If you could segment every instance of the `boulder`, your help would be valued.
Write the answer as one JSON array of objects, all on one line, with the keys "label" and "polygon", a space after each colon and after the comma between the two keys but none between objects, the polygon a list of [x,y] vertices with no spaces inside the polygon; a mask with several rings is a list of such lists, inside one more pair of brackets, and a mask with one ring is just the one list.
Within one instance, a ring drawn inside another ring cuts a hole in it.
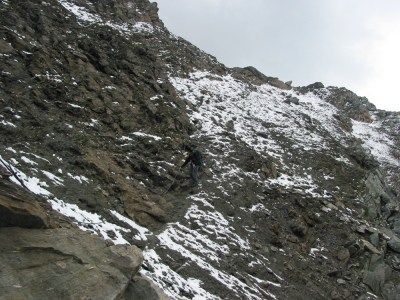
[{"label": "boulder", "polygon": [[292,104],[299,105],[300,102],[298,98],[296,97],[290,97],[288,98],[284,101],[284,102],[288,104]]},{"label": "boulder", "polygon": [[400,214],[396,214],[396,215],[390,218],[389,217],[389,221],[391,222],[391,227],[392,231],[400,237]]},{"label": "boulder", "polygon": [[268,84],[277,88],[284,90],[289,90],[291,89],[291,85],[282,81],[275,77],[270,77],[263,74],[258,70],[251,66],[247,66],[249,67],[241,68],[234,68],[232,69],[233,73],[232,75],[240,79],[249,81],[253,84],[257,85]]},{"label": "boulder", "polygon": [[367,250],[372,253],[375,254],[380,254],[381,252],[374,246],[369,242],[365,240],[362,240],[362,244],[363,244],[365,250]]},{"label": "boulder", "polygon": [[[349,153],[350,157],[351,157],[362,167],[368,170],[372,170],[377,168],[379,164],[378,163],[375,158],[371,155],[371,153],[364,149],[360,143],[355,143],[348,149]],[[372,172],[370,176],[374,175]]]},{"label": "boulder", "polygon": [[338,122],[341,129],[347,132],[352,132],[352,124],[351,119],[341,114],[334,114],[333,116]]},{"label": "boulder", "polygon": [[294,234],[298,236],[298,237],[302,237],[306,236],[306,235],[308,231],[308,226],[303,221],[299,220],[295,220],[290,223],[290,228]]},{"label": "boulder", "polygon": [[372,119],[370,111],[376,111],[376,106],[369,102],[367,98],[358,96],[354,93],[344,88],[338,88],[332,87],[330,89],[331,93],[325,100],[330,103],[336,107],[340,110],[343,111],[346,116],[355,120],[368,123],[372,122]]},{"label": "boulder", "polygon": [[395,196],[387,185],[384,178],[382,174],[379,170],[375,170],[374,172],[370,173],[365,182],[367,189],[367,193],[365,196],[365,202],[368,208],[367,216],[371,218],[375,218],[378,216],[382,216],[386,218],[390,216],[393,212],[398,211],[399,207]]},{"label": "boulder", "polygon": [[320,89],[324,88],[324,84],[320,82],[316,82],[312,84],[311,84],[306,87],[308,89]]},{"label": "boulder", "polygon": [[383,256],[374,254],[371,259],[369,263],[364,271],[363,282],[364,284],[368,285],[375,294],[381,294],[386,280],[390,277],[391,273],[391,269],[387,266],[386,266],[384,261]]},{"label": "boulder", "polygon": [[350,253],[348,249],[346,248],[342,248],[344,249],[340,249],[337,254],[337,257],[339,261],[347,261],[350,257]]},{"label": "boulder", "polygon": [[398,252],[396,253],[400,253],[400,238],[399,238],[396,236],[392,237],[387,243],[388,247],[393,251]]},{"label": "boulder", "polygon": [[39,205],[34,196],[34,195],[5,181],[0,181],[0,227],[8,227],[39,228],[44,228],[48,227],[48,218],[45,209]]},{"label": "boulder", "polygon": [[396,284],[392,282],[389,282],[385,284],[384,287],[382,294],[385,300],[395,300],[399,299],[400,291],[400,284]]},{"label": "boulder", "polygon": [[360,244],[362,244],[357,240],[352,240],[348,242],[343,246],[348,249],[350,254],[350,257],[354,258],[360,255],[363,251],[363,249]]},{"label": "boulder", "polygon": [[369,238],[370,241],[372,245],[374,245],[376,247],[380,246],[379,245],[380,240],[379,233],[375,232],[376,233],[371,234]]},{"label": "boulder", "polygon": [[81,231],[77,229],[49,229],[45,230],[35,229],[9,228],[0,228],[0,263],[2,270],[0,277],[0,286],[2,286],[2,296],[6,299],[16,299],[17,295],[21,299],[113,299],[120,298],[125,292],[133,277],[137,272],[142,263],[143,259],[141,251],[134,246],[118,245],[108,247],[105,241],[98,237]]},{"label": "boulder", "polygon": [[261,167],[261,176],[263,176],[265,178],[269,178],[276,179],[277,177],[277,170],[276,166],[273,162],[269,161],[266,161]]}]

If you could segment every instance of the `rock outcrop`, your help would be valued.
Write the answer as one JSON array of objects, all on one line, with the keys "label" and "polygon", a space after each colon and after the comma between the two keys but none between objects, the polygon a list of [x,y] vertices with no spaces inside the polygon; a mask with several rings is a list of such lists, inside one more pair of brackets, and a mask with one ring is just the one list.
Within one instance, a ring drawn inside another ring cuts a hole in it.
[{"label": "rock outcrop", "polygon": [[291,89],[291,84],[286,83],[280,80],[279,79],[279,78],[267,76],[263,74],[258,70],[254,67],[250,66],[243,68],[232,68],[233,76],[234,76],[239,79],[250,82],[251,83],[256,85],[269,84],[273,86],[283,90],[287,90]]},{"label": "rock outcrop", "polygon": [[49,228],[49,220],[45,208],[42,207],[32,194],[25,190],[18,189],[12,184],[6,180],[0,178],[0,227],[11,227],[34,228]]},{"label": "rock outcrop", "polygon": [[99,298],[115,299],[122,296],[130,285],[134,285],[132,278],[137,272],[143,260],[141,253],[135,246],[126,246],[122,245],[108,246],[105,241],[98,237],[85,233],[78,229],[51,229],[45,230],[13,228],[0,228],[0,236],[2,240],[1,249],[1,258],[2,272],[1,277],[2,295],[4,299],[26,298],[39,299],[64,299]]},{"label": "rock outcrop", "polygon": [[92,234],[83,232],[60,215],[51,210],[50,206],[42,199],[8,181],[0,180],[0,209],[1,213],[0,234],[1,243],[0,248],[0,264],[2,268],[0,277],[1,299],[104,299],[167,299],[165,294],[138,273],[143,261],[142,252],[134,245],[114,245],[110,242]]}]

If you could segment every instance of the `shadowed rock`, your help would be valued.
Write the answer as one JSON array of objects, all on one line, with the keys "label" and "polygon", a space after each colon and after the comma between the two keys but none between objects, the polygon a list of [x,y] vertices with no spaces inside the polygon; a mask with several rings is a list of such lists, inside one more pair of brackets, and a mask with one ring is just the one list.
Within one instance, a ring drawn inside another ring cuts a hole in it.
[{"label": "shadowed rock", "polygon": [[34,197],[34,195],[21,188],[18,188],[9,182],[0,179],[0,227],[11,227],[36,228],[48,228],[48,217],[45,210]]}]

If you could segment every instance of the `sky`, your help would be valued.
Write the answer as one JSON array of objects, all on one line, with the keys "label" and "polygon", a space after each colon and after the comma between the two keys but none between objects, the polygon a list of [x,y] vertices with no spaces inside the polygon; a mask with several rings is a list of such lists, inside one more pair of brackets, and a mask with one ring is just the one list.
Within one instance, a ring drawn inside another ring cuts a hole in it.
[{"label": "sky", "polygon": [[159,15],[168,29],[173,33],[184,38],[201,49],[214,56],[222,63],[229,67],[238,67],[253,66],[268,76],[278,77],[283,81],[293,81],[293,86],[304,86],[318,81],[327,86],[345,87],[359,95],[367,97],[378,109],[400,111],[400,96],[398,90],[398,84],[400,68],[400,0],[394,0],[206,0],[156,0],[159,8]]}]

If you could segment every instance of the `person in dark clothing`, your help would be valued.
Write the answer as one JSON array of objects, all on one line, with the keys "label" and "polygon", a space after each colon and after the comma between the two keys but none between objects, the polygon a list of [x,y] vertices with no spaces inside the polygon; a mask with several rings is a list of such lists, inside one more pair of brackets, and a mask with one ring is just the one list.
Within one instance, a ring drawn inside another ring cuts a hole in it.
[{"label": "person in dark clothing", "polygon": [[202,164],[202,155],[200,151],[195,149],[187,148],[188,155],[185,161],[181,167],[182,170],[189,162],[190,164],[190,176],[194,185],[197,185],[198,181],[198,173]]}]

